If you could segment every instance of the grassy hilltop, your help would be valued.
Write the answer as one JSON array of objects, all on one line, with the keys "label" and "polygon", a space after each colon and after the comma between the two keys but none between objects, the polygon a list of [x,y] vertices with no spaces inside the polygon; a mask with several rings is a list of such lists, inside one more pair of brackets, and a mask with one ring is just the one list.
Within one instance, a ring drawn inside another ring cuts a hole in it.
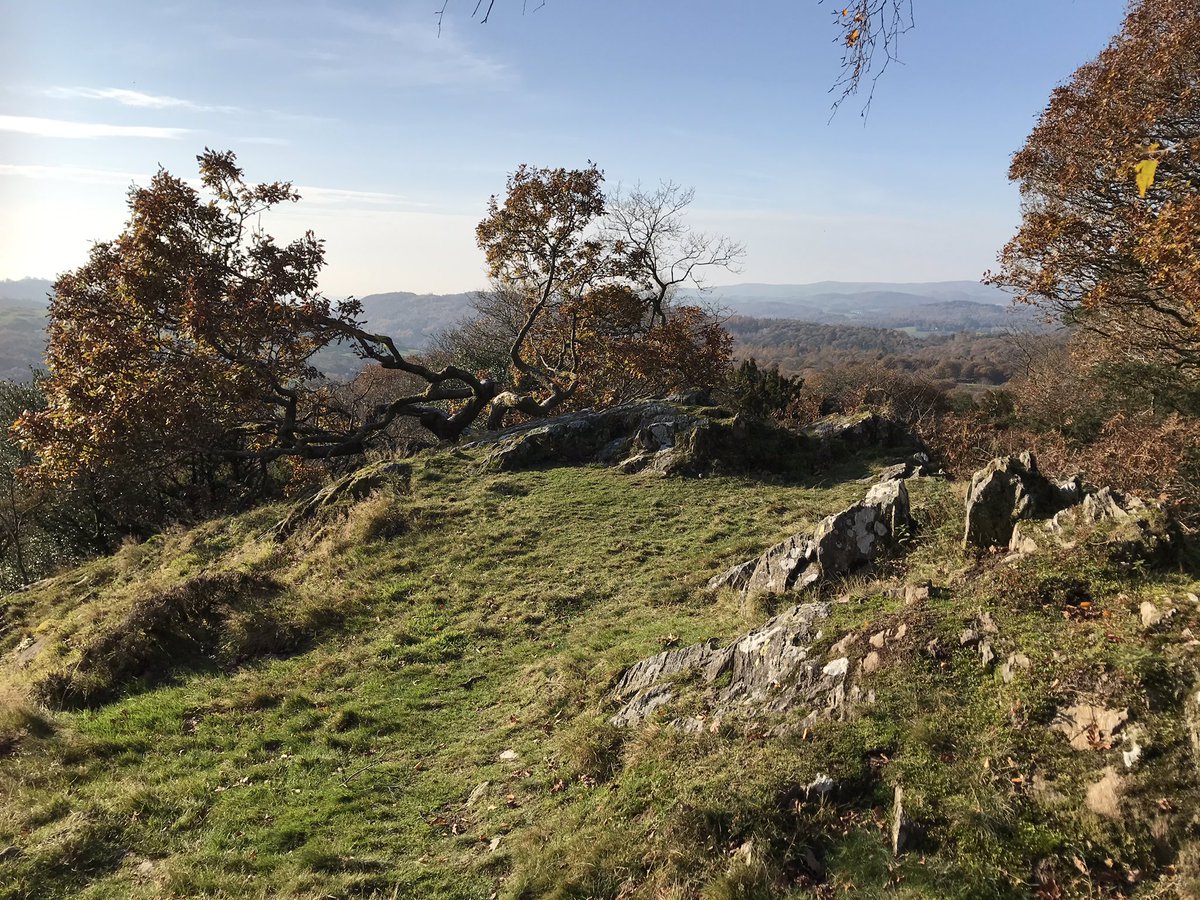
[{"label": "grassy hilltop", "polygon": [[[451,450],[412,459],[411,480],[327,510],[280,542],[271,530],[290,510],[283,503],[154,538],[0,600],[0,897],[708,897],[1190,897],[1200,892],[1196,694],[1199,583],[1189,574],[1123,566],[1089,544],[1005,563],[998,554],[978,560],[961,551],[963,485],[927,477],[908,481],[919,528],[905,556],[824,590],[833,610],[818,642],[824,649],[854,633],[849,656],[856,667],[873,633],[889,630],[879,670],[853,676],[872,699],[802,731],[748,723],[688,734],[664,722],[622,731],[609,724],[611,685],[624,668],[665,648],[740,635],[799,598],[739,599],[705,589],[708,578],[858,499],[887,456],[849,457],[801,482],[743,477],[663,478],[586,465],[480,475],[480,450]],[[1057,709],[1085,699],[1129,713],[1122,732],[1080,751],[1050,725]],[[897,785],[914,826],[910,849],[894,857],[888,829]],[[960,637],[984,612],[994,625],[995,664]],[[931,581],[929,599],[907,605],[898,586]],[[823,774],[835,784],[822,800],[801,790]],[[1016,653],[1029,660],[1002,678],[1000,664]],[[1152,628],[1144,623],[1143,601],[1164,615]],[[1142,757],[1126,769],[1132,734]]]}]

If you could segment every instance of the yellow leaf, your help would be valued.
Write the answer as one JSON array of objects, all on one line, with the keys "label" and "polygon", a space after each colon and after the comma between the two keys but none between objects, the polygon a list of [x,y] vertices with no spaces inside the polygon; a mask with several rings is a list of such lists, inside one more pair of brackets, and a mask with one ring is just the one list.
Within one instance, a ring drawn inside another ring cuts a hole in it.
[{"label": "yellow leaf", "polygon": [[1136,164],[1134,168],[1138,190],[1143,199],[1154,182],[1157,168],[1159,164],[1159,160],[1155,159],[1147,159]]}]

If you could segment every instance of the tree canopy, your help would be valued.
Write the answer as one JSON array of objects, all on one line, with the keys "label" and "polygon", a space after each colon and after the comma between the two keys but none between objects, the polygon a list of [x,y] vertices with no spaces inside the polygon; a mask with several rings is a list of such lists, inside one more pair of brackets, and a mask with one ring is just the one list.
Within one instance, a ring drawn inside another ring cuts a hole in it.
[{"label": "tree canopy", "polygon": [[994,283],[1014,289],[1019,299],[1039,306],[1094,335],[1096,348],[1115,360],[1136,365],[1164,366],[1193,381],[1200,372],[1200,7],[1192,0],[1159,0],[1134,4],[1120,32],[1098,58],[1079,68],[1069,82],[1055,90],[1040,121],[1012,163],[1010,177],[1020,184],[1024,216],[1019,231],[1003,250]]},{"label": "tree canopy", "polygon": [[[499,428],[510,410],[526,416],[546,416],[578,395],[589,403],[613,402],[637,393],[712,384],[728,363],[730,341],[714,318],[695,307],[672,307],[672,290],[707,265],[731,265],[741,249],[725,240],[692,235],[679,221],[684,204],[642,206],[621,221],[636,226],[638,216],[654,216],[662,228],[636,242],[614,239],[598,167],[544,169],[522,166],[510,177],[504,198],[493,197],[476,233],[496,287],[481,314],[492,314],[490,364],[481,366],[471,354],[451,355],[441,367],[400,353],[391,338],[367,330],[358,301],[332,302],[318,290],[325,247],[312,233],[282,245],[259,225],[263,212],[300,199],[288,182],[248,184],[232,153],[207,150],[199,156],[199,188],[161,170],[146,187],[130,190],[128,223],[116,239],[95,244],[85,265],[58,278],[52,299],[45,406],[21,414],[13,430],[23,450],[36,454],[42,474],[58,480],[115,473],[114,484],[134,473],[157,483],[267,480],[266,464],[284,457],[323,460],[363,454],[401,419],[413,420],[438,439],[455,440],[489,409],[488,425]],[[335,342],[348,342],[364,360],[397,377],[369,379],[369,390],[330,384],[313,365],[313,354]],[[676,260],[683,252],[686,265],[657,269],[659,259]],[[687,257],[710,246],[717,255]],[[674,186],[659,199],[680,195]]]}]

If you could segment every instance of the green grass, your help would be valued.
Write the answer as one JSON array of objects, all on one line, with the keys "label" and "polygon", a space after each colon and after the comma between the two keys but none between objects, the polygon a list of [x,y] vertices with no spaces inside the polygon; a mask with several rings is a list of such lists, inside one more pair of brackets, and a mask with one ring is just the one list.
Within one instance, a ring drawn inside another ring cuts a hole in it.
[{"label": "green grass", "polygon": [[[1141,598],[1196,590],[1184,574],[1126,576],[1091,557],[974,564],[958,548],[959,493],[939,481],[912,485],[922,530],[906,563],[883,568],[880,577],[929,578],[946,588],[924,606],[907,607],[869,578],[841,584],[824,640],[906,623],[910,634],[869,682],[876,701],[806,734],[747,729],[687,736],[660,725],[622,733],[608,725],[607,690],[623,668],[671,643],[733,636],[762,621],[766,608],[704,590],[708,577],[860,497],[871,461],[851,459],[806,485],[726,477],[684,480],[631,477],[595,467],[556,468],[501,476],[479,475],[477,457],[449,452],[417,463],[410,496],[385,495],[339,510],[278,546],[267,535],[282,505],[155,539],[10,598],[0,645],[11,653],[29,634],[45,641],[43,653],[8,679],[25,692],[54,672],[84,672],[98,687],[90,699],[53,714],[13,699],[13,751],[0,760],[0,896],[593,897],[835,896],[1029,897],[1038,876],[1068,896],[1109,896],[1108,874],[1144,873],[1121,889],[1141,897],[1186,876],[1162,868],[1189,845],[1188,815],[1200,801],[1181,705],[1195,670],[1179,631],[1198,616],[1186,609],[1160,637],[1144,638],[1134,610]],[[1044,726],[1057,703],[1096,685],[1149,729],[1147,763],[1132,776],[1130,821],[1113,824],[1079,811],[1085,786],[1116,753],[1077,754]],[[271,593],[205,606],[206,639],[183,654],[160,639],[137,675],[79,654],[96,635],[118,633],[132,610],[229,572],[271,579]],[[986,608],[998,622],[997,653],[1019,649],[1034,660],[1032,671],[1006,685],[956,641],[961,627]],[[920,849],[893,860],[885,829],[894,785],[903,784],[922,828]],[[1065,582],[1083,584],[1095,597],[1094,614],[1064,616]],[[839,787],[823,805],[798,799],[797,788],[820,773],[832,775]],[[1052,779],[1057,801],[1030,792],[1034,776]],[[287,641],[263,644],[262,633],[282,630]],[[923,650],[935,636],[946,649],[934,657]]]}]

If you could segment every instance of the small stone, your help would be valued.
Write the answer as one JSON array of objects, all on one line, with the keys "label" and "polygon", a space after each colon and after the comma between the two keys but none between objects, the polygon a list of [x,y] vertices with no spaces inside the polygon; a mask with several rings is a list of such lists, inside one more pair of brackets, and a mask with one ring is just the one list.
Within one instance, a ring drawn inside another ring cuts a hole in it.
[{"label": "small stone", "polygon": [[1158,625],[1163,619],[1163,614],[1154,603],[1145,600],[1140,607],[1140,616],[1143,627],[1148,628],[1152,628]]},{"label": "small stone", "polygon": [[515,751],[511,749],[507,749],[499,755],[498,760],[508,762],[519,760],[519,754]]},{"label": "small stone", "polygon": [[870,637],[869,642],[871,646],[876,649],[883,649],[886,644],[887,638],[887,631],[885,630],[876,633]]},{"label": "small stone", "polygon": [[862,672],[869,674],[879,670],[882,665],[882,659],[880,655],[877,651],[872,651],[863,659],[862,666]]},{"label": "small stone", "polygon": [[1200,596],[1194,593],[1187,593],[1187,599],[1194,604],[1200,604]]},{"label": "small stone", "polygon": [[491,839],[489,843],[489,852],[495,852],[499,848],[501,841],[501,836],[498,835]]},{"label": "small stone", "polygon": [[894,798],[891,827],[891,842],[893,855],[898,856],[903,853],[911,839],[912,823],[904,808],[903,800],[904,792],[902,787],[896,786],[894,794]]},{"label": "small stone", "polygon": [[139,864],[137,868],[137,873],[141,876],[148,876],[152,875],[155,869],[155,864],[149,860],[145,860]]},{"label": "small stone", "polygon": [[468,797],[466,804],[469,807],[473,807],[483,798],[491,784],[490,781],[484,780],[474,788]]},{"label": "small stone", "polygon": [[991,642],[983,641],[980,646],[981,664],[985,669],[992,664],[996,658]]},{"label": "small stone", "polygon": [[980,642],[980,633],[973,628],[967,628],[962,631],[959,638],[960,646],[966,646]]},{"label": "small stone", "polygon": [[844,656],[848,653],[849,648],[858,641],[858,634],[851,632],[832,645],[828,654],[832,658],[836,658]]},{"label": "small stone", "polygon": [[979,628],[981,632],[989,634],[999,634],[999,629],[989,612],[982,612],[979,617]]},{"label": "small stone", "polygon": [[1031,662],[1029,658],[1023,654],[1015,653],[1009,656],[1001,668],[1001,675],[1005,684],[1009,683],[1015,678],[1017,669],[1029,671],[1031,667]]},{"label": "small stone", "polygon": [[905,590],[904,597],[906,605],[914,605],[928,600],[931,595],[931,585],[928,581],[923,584],[906,585]]},{"label": "small stone", "polygon": [[826,676],[833,678],[845,676],[849,669],[849,661],[848,657],[841,657],[826,664],[822,669],[822,673]]},{"label": "small stone", "polygon": [[828,775],[824,773],[819,773],[804,789],[806,798],[810,799],[814,798],[823,799],[831,792],[835,785],[834,780]]},{"label": "small stone", "polygon": [[1122,759],[1127,770],[1133,769],[1142,756],[1143,752],[1143,747],[1140,741],[1142,734],[1141,729],[1136,726],[1134,726],[1127,730],[1125,737],[1126,742],[1129,746],[1128,750],[1122,751]]},{"label": "small stone", "polygon": [[903,639],[906,635],[908,630],[907,624],[903,623],[896,628],[894,635],[894,639],[898,641]]}]

